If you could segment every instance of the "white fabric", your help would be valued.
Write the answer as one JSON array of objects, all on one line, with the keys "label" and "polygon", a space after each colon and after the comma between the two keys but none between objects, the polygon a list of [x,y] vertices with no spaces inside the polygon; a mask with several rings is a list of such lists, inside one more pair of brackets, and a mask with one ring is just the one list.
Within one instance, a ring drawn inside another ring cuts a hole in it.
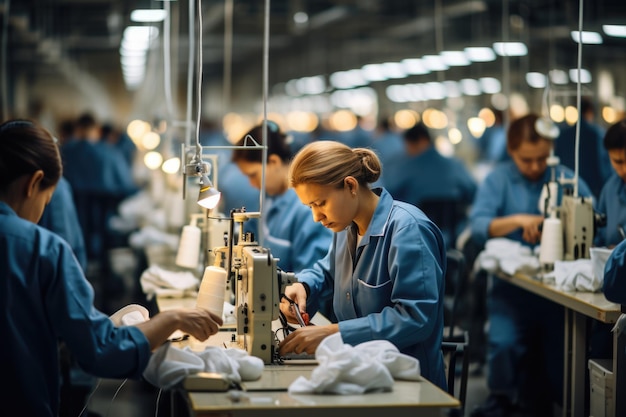
[{"label": "white fabric", "polygon": [[140,278],[142,289],[149,301],[155,296],[182,297],[191,293],[197,292],[199,281],[190,271],[169,271],[155,265],[150,267],[143,272]]},{"label": "white fabric", "polygon": [[544,275],[544,282],[556,284],[557,287],[565,291],[578,291],[595,292],[601,289],[602,285],[602,281],[594,276],[591,259],[579,259],[572,261],[556,261],[554,265],[554,271]]},{"label": "white fabric", "polygon": [[496,273],[501,271],[507,274],[512,275],[518,272],[532,275],[538,272],[540,268],[540,264],[538,259],[530,248],[510,239],[504,238],[494,238],[487,241],[484,249],[477,258],[474,267],[477,270],[482,269],[492,273]]},{"label": "white fabric", "polygon": [[129,245],[135,249],[142,249],[149,245],[156,245],[160,244],[167,245],[172,251],[176,251],[179,245],[179,236],[174,234],[167,233],[154,226],[148,225],[133,233],[129,237]]},{"label": "white fabric", "polygon": [[420,380],[420,365],[417,359],[399,352],[397,348],[390,342],[383,340],[370,341],[354,346],[344,344],[340,333],[335,333],[322,341],[316,350],[315,355],[319,365],[312,371],[310,379],[300,376],[289,387],[289,392],[295,394],[314,393],[318,394],[327,393],[348,395],[353,394],[361,394],[371,391],[389,391],[393,388],[394,379]]},{"label": "white fabric", "polygon": [[259,358],[249,355],[245,350],[233,348],[226,349],[221,347],[210,346],[199,352],[186,347],[181,349],[166,343],[157,349],[153,354],[143,374],[144,378],[152,384],[163,389],[169,389],[189,375],[201,372],[213,372],[224,373],[230,381],[238,383],[244,381],[256,380],[262,375],[264,365],[263,361]]},{"label": "white fabric", "polygon": [[136,304],[130,304],[123,307],[111,315],[110,318],[116,326],[125,326],[134,325],[149,320],[149,311],[144,307],[140,305]]}]

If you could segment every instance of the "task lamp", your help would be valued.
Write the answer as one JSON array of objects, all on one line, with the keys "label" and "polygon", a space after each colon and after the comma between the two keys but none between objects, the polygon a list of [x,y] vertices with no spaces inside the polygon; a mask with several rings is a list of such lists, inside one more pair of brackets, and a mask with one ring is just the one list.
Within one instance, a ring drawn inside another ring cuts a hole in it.
[{"label": "task lamp", "polygon": [[207,209],[211,210],[215,208],[219,202],[221,197],[221,193],[215,188],[210,180],[206,174],[201,174],[199,193],[197,203],[201,206]]}]

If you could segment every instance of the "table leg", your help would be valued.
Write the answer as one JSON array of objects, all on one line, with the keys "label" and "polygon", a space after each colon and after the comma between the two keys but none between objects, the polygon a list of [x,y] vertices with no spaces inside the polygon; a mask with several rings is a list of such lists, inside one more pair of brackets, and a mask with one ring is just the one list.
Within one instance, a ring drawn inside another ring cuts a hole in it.
[{"label": "table leg", "polygon": [[626,397],[619,389],[619,387],[626,387],[626,364],[624,361],[626,354],[626,334],[622,333],[620,336],[615,331],[614,336],[613,363],[613,372],[614,376],[613,381],[613,415],[610,417],[618,416],[622,416],[626,415]]},{"label": "table leg", "polygon": [[587,348],[587,319],[583,314],[577,313],[572,311],[573,327],[572,341],[571,374],[571,384],[572,396],[571,409],[573,417],[583,417],[585,408],[585,399],[588,394],[585,390],[585,384],[587,372],[586,354]]}]

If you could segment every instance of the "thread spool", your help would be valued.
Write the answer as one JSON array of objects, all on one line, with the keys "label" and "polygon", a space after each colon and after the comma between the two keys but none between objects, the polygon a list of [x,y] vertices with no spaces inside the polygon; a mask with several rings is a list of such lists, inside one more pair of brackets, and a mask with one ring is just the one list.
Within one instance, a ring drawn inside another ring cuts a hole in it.
[{"label": "thread spool", "polygon": [[544,270],[551,271],[554,267],[555,262],[563,259],[564,250],[563,239],[563,227],[560,219],[556,218],[546,218],[543,222],[539,260]]},{"label": "thread spool", "polygon": [[205,269],[199,289],[196,305],[199,308],[203,308],[221,317],[223,316],[223,312],[227,274],[225,269],[217,266],[208,266]]},{"label": "thread spool", "polygon": [[198,267],[201,242],[201,229],[194,224],[189,225],[185,225],[182,230],[181,237],[175,262],[179,266],[194,269]]}]

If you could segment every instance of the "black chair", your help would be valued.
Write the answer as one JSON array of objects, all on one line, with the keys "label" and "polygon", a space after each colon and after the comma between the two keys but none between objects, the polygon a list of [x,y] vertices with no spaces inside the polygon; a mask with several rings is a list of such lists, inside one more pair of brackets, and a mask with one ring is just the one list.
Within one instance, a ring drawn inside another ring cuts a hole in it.
[{"label": "black chair", "polygon": [[427,199],[421,201],[415,205],[421,209],[440,229],[443,233],[446,244],[448,248],[454,248],[458,233],[459,227],[467,218],[467,205],[454,199]]},{"label": "black chair", "polygon": [[448,249],[446,252],[447,265],[445,277],[444,314],[444,324],[448,333],[447,337],[452,338],[455,334],[456,327],[458,327],[458,319],[459,309],[462,303],[462,299],[468,288],[468,273],[466,266],[465,257],[461,251],[454,249]]},{"label": "black chair", "polygon": [[442,349],[447,367],[446,373],[448,386],[448,393],[461,401],[461,408],[450,410],[450,416],[463,416],[466,399],[470,357],[470,341],[469,332],[457,326],[458,316],[461,299],[467,288],[467,280],[468,274],[466,268],[465,257],[461,251],[454,249],[448,249],[446,253],[447,265],[445,278],[446,292],[444,299],[444,331]]},{"label": "black chair", "polygon": [[469,334],[466,330],[463,335],[453,340],[449,338],[445,337],[442,343],[442,350],[447,368],[446,374],[448,393],[459,400],[461,404],[460,408],[456,409],[451,409],[448,415],[451,417],[464,415],[467,393],[467,389],[469,369]]}]

